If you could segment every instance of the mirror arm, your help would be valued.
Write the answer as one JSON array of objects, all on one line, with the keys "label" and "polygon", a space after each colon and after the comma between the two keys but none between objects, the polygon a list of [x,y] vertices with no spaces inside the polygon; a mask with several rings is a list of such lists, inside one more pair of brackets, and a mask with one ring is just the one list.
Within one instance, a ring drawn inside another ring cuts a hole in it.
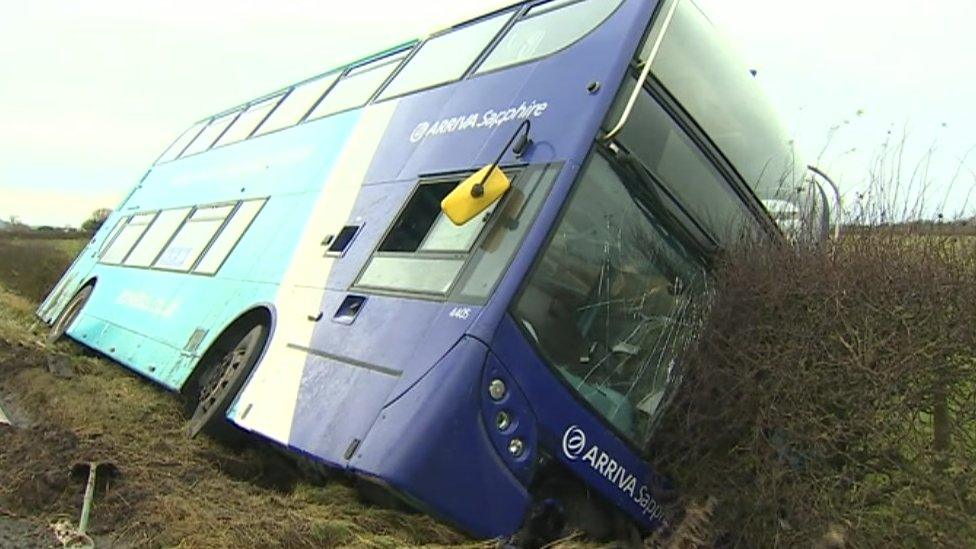
[{"label": "mirror arm", "polygon": [[644,62],[641,72],[634,89],[629,98],[622,113],[620,118],[615,125],[608,133],[599,139],[603,142],[607,143],[613,140],[620,132],[629,119],[632,111],[647,79],[650,75],[651,67],[657,55],[680,0],[675,0],[669,8],[659,32],[655,39],[652,48]]},{"label": "mirror arm", "polygon": [[[507,143],[493,163],[491,164],[492,168],[487,170],[481,181],[471,188],[471,195],[475,198],[479,198],[484,195],[484,185],[490,175],[499,165],[503,158],[505,153],[511,148],[517,157],[521,157],[532,142],[529,136],[531,128],[531,121],[526,118],[519,126],[512,135]],[[524,127],[524,135],[518,143],[514,142]],[[511,146],[515,143],[515,147]]]}]

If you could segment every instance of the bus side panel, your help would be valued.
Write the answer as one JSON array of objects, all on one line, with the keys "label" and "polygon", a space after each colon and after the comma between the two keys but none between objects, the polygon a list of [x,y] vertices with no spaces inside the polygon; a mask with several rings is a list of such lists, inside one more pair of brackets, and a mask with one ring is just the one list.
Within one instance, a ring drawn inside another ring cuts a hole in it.
[{"label": "bus side panel", "polygon": [[[345,292],[330,292],[326,296],[323,321],[317,324],[311,342],[311,354],[305,362],[289,441],[290,445],[331,463],[345,463],[345,451],[358,440],[363,440],[382,407],[407,390],[456,345],[478,311],[474,307],[468,319],[453,318],[450,314],[453,305],[435,302],[380,296],[370,296],[353,324],[332,321],[332,315],[345,296]],[[325,361],[314,352],[331,355]]]},{"label": "bus side panel", "polygon": [[272,293],[273,285],[228,281],[218,282],[211,278],[182,276],[165,272],[143,271],[134,276],[131,269],[104,266],[96,270],[99,281],[88,303],[68,333],[72,338],[109,356],[139,373],[173,389],[180,387],[205,346],[201,344],[191,352],[183,352],[193,331],[199,329],[208,331],[208,340],[217,335],[212,334],[254,303],[258,303]]},{"label": "bus side panel", "polygon": [[58,282],[37,309],[37,314],[44,322],[53,323],[63,309],[84,283],[92,278],[91,272],[97,262],[97,256],[111,232],[123,215],[116,211],[111,214],[92,238],[80,252]]},{"label": "bus side panel", "polygon": [[[78,323],[68,335],[115,358],[137,372],[171,388],[181,387],[200,356],[230,322],[256,305],[274,304],[280,293],[278,287],[303,236],[316,198],[324,192],[323,182],[336,165],[342,149],[361,117],[356,113],[348,113],[266,139],[249,141],[164,165],[150,174],[125,205],[125,211],[147,211],[231,200],[269,197],[263,209],[215,276],[105,265],[97,265],[91,274],[99,277],[99,284],[84,311],[94,322]],[[204,340],[195,349],[183,351],[196,329],[205,332]],[[125,337],[115,335],[123,326]]]}]

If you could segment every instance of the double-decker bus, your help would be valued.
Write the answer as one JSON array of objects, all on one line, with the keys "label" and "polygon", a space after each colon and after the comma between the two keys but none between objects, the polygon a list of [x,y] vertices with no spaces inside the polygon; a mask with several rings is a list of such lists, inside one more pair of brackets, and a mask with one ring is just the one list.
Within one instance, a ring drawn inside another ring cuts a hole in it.
[{"label": "double-decker bus", "polygon": [[199,121],[172,143],[114,212],[37,311],[55,337],[68,336],[190,400],[190,433],[243,430],[322,466],[344,471],[478,537],[510,536],[535,516],[592,507],[649,533],[667,520],[658,497],[664,481],[651,470],[647,437],[681,378],[682,355],[694,337],[708,294],[708,272],[718,252],[745,233],[781,238],[784,232],[823,232],[827,205],[746,67],[738,63],[692,0],[534,0],[521,2],[282,89]]}]

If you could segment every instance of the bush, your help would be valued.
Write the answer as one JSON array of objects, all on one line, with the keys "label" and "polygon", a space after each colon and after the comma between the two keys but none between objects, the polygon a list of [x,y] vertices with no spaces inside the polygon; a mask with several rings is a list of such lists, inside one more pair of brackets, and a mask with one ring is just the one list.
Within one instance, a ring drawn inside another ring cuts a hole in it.
[{"label": "bush", "polygon": [[716,297],[698,348],[688,364],[684,384],[649,444],[659,470],[675,480],[684,505],[714,498],[718,503],[711,516],[714,542],[757,547],[849,543],[856,546],[975,546],[976,534],[976,382],[976,238],[926,235],[865,229],[848,236],[832,248],[797,251],[785,248],[753,246],[730,253],[718,268]]}]

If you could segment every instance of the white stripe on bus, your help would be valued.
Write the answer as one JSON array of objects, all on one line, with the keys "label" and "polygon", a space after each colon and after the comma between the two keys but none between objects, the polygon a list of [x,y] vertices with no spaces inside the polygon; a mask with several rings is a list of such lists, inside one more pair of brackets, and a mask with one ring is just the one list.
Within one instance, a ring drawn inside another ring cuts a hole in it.
[{"label": "white stripe on bus", "polygon": [[308,316],[318,314],[318,305],[324,297],[324,287],[336,257],[323,257],[322,239],[324,235],[337,233],[349,218],[367,171],[395,111],[398,101],[388,101],[367,107],[348,139],[317,200],[290,265],[284,276],[276,298],[277,322],[276,334],[263,360],[242,392],[231,414],[232,419],[242,427],[285,444],[289,439],[307,354],[297,349],[288,347],[288,343],[308,344],[317,323],[308,321]]}]

